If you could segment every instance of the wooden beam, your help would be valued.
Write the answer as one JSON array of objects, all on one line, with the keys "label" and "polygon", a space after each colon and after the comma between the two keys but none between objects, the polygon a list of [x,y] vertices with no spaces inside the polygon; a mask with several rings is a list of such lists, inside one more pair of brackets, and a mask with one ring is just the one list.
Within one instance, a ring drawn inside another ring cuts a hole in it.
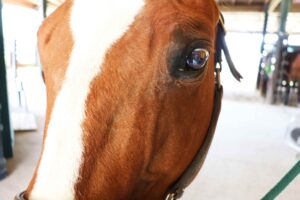
[{"label": "wooden beam", "polygon": [[293,4],[291,7],[290,13],[291,12],[298,12],[299,14],[300,10],[300,4]]},{"label": "wooden beam", "polygon": [[220,9],[224,12],[261,12],[263,9],[259,6],[252,6],[244,5],[240,6],[232,5],[219,5]]},{"label": "wooden beam", "polygon": [[[226,12],[264,12],[264,6],[262,5],[219,5],[221,11]],[[291,8],[290,12],[300,12],[300,4],[293,4]],[[272,10],[272,12],[279,13],[280,11],[279,6],[274,9],[276,10]]]},{"label": "wooden beam", "polygon": [[220,9],[225,12],[263,12],[264,10],[264,6],[262,5],[219,5]]},{"label": "wooden beam", "polygon": [[268,10],[269,13],[275,11],[276,9],[276,7],[277,9],[279,5],[281,1],[282,0],[271,0],[269,8],[269,12]]},{"label": "wooden beam", "polygon": [[38,9],[39,5],[38,1],[36,0],[3,0],[3,3],[6,4],[12,4],[22,6],[33,9]]},{"label": "wooden beam", "polygon": [[66,1],[64,0],[49,0],[47,1],[49,5],[58,7],[59,6]]}]

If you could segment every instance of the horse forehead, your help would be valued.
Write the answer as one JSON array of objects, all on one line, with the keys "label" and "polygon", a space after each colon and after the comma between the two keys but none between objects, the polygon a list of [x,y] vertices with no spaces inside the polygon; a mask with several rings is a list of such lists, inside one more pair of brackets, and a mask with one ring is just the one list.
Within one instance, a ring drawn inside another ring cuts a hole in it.
[{"label": "horse forehead", "polygon": [[184,27],[186,32],[198,30],[199,31],[206,31],[210,32],[214,30],[219,20],[220,12],[216,3],[214,0],[163,0],[157,1],[153,0],[149,0],[146,5],[145,12],[141,14],[147,15],[145,19],[149,20],[151,24],[150,28],[155,32],[169,32],[176,28],[180,27]]},{"label": "horse forehead", "polygon": [[[215,0],[159,0],[157,1],[153,0],[149,0],[148,3],[154,7],[158,7],[162,8],[162,6],[167,7],[169,8],[167,9],[172,9],[177,11],[184,15],[206,15],[212,19],[215,15],[219,15],[220,12]],[[158,14],[162,14],[162,12],[155,12]]]},{"label": "horse forehead", "polygon": [[[119,29],[123,22],[127,23],[128,19],[132,17],[132,12],[136,15],[144,16],[150,14],[151,18],[142,18],[145,20],[150,20],[162,18],[172,18],[168,15],[171,13],[190,18],[200,23],[213,24],[218,20],[219,11],[214,0],[130,0],[126,1],[114,0],[74,0],[74,5],[71,12],[77,14],[72,16],[71,24],[72,34],[75,41],[79,38],[87,37],[94,38],[100,38],[105,41],[105,37],[109,37],[117,32],[114,27]],[[123,33],[127,32],[130,24],[126,24],[123,28]],[[175,22],[181,23],[174,18]],[[134,23],[135,19],[131,22]]]}]

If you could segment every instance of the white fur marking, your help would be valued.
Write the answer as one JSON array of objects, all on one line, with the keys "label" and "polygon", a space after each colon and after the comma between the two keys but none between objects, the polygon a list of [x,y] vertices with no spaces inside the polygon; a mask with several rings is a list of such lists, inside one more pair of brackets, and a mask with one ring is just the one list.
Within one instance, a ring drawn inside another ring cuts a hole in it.
[{"label": "white fur marking", "polygon": [[106,52],[116,40],[120,38],[128,28],[133,21],[138,12],[144,4],[143,0],[131,0],[127,1],[119,0],[75,0],[74,3],[71,16],[71,27],[74,40],[74,47],[70,59],[69,65],[67,69],[65,80],[55,102],[48,128],[47,136],[45,142],[44,150],[40,165],[38,170],[36,182],[30,196],[30,200],[73,200],[75,197],[74,187],[79,176],[79,171],[82,160],[83,148],[83,132],[81,125],[85,117],[85,102],[89,92],[89,86],[94,77],[101,72],[101,65]]}]

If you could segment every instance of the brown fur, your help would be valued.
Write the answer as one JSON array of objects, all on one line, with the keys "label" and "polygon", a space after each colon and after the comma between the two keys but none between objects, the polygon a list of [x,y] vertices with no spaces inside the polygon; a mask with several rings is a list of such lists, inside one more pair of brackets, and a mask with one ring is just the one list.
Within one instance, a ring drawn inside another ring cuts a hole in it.
[{"label": "brown fur", "polygon": [[[91,85],[91,91],[86,102],[86,118],[82,126],[84,130],[84,158],[80,173],[80,178],[75,186],[76,200],[145,199],[163,199],[168,189],[189,165],[197,151],[203,142],[209,126],[213,106],[214,90],[214,59],[213,52],[215,41],[216,27],[219,15],[217,7],[213,0],[148,0],[144,9],[124,36],[112,46],[106,55],[101,74],[94,79]],[[48,101],[45,133],[56,95],[61,86],[73,43],[67,20],[70,14],[71,1],[67,1],[62,7],[46,20],[39,33],[39,46],[45,73]],[[169,70],[168,56],[173,49],[187,44],[196,39],[204,39],[209,42],[212,55],[209,60],[206,72],[202,78],[189,80],[178,80],[170,75]],[[35,182],[35,175],[27,191],[30,192]]]},{"label": "brown fur", "polygon": [[300,81],[300,52],[296,57],[291,64],[291,71],[290,76],[292,81],[293,80]]}]

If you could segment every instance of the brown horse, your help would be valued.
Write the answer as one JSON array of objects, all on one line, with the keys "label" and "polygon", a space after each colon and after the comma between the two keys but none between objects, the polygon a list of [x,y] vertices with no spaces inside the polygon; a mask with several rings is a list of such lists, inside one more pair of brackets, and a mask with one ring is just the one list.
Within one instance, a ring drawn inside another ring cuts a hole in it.
[{"label": "brown horse", "polygon": [[300,81],[300,52],[297,52],[297,53],[291,64],[291,70],[289,76],[291,81],[292,80]]},{"label": "brown horse", "polygon": [[[214,108],[216,86],[221,90],[221,85],[215,86],[215,62],[216,36],[220,13],[214,0],[133,0],[129,1],[107,0],[68,0],[45,20],[38,33],[41,59],[43,65],[47,90],[47,108],[43,146],[43,150],[35,173],[27,190],[16,199],[43,200],[77,200],[164,199],[169,194],[168,199],[176,199],[181,186],[174,189],[174,185],[195,159],[199,156],[202,163],[210,142],[206,136],[215,129],[210,123],[217,120],[218,109]],[[193,177],[200,165],[187,172]],[[185,187],[187,180],[177,182]]]}]

